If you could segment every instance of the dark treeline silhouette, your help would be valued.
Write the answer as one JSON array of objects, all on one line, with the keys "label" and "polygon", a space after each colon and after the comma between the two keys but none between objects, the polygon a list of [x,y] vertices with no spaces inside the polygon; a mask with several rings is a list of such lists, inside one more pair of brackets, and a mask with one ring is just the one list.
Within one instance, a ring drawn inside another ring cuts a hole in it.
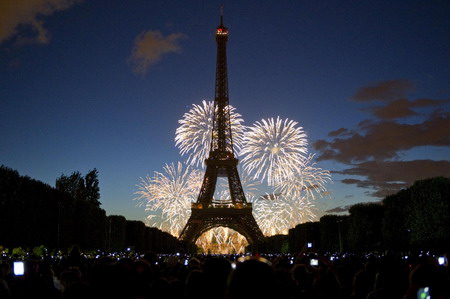
[{"label": "dark treeline silhouette", "polygon": [[31,248],[42,245],[52,249],[65,249],[77,243],[82,249],[98,249],[122,251],[129,247],[142,252],[150,250],[157,252],[172,252],[179,248],[179,241],[171,235],[154,228],[146,227],[143,222],[126,220],[124,216],[107,216],[104,210],[100,208],[100,197],[98,183],[97,170],[95,169],[82,176],[78,171],[69,176],[63,175],[57,179],[55,188],[36,180],[21,175],[16,171],[1,165],[0,170],[0,245],[11,248],[18,247],[26,247]]},{"label": "dark treeline silhouette", "polygon": [[[319,222],[310,222],[298,225],[289,231],[288,239],[290,252],[297,252],[308,243],[313,243],[314,247],[327,251],[334,252],[338,251],[365,252],[390,250],[400,252],[423,250],[430,250],[436,252],[446,252],[450,247],[450,178],[437,177],[429,179],[417,181],[410,187],[395,194],[388,196],[378,203],[362,203],[352,206],[349,211],[349,215],[342,216],[334,215],[324,215]],[[279,247],[284,246],[280,242]]]},{"label": "dark treeline silhouette", "polygon": [[[55,188],[36,180],[20,175],[17,171],[1,166],[0,171],[0,245],[11,248],[18,247],[26,247],[30,248],[42,245],[52,249],[68,248],[77,243],[82,249],[101,249],[110,251],[123,251],[129,248],[138,252],[152,251],[158,253],[173,253],[181,247],[195,253],[195,246],[180,243],[175,237],[158,229],[145,226],[143,222],[127,220],[122,216],[107,216],[104,210],[100,208],[98,180],[98,173],[95,168],[84,176],[77,171],[68,176],[62,175],[57,179]],[[428,250],[446,252],[450,246],[450,179],[441,177],[416,181],[411,187],[386,198],[377,203],[356,204],[350,208],[349,215],[342,216],[332,215],[325,215],[317,222],[303,223],[290,230],[288,236],[274,236],[266,238],[265,245],[248,249],[277,253],[298,252],[309,243],[316,249],[332,252],[364,252],[389,250],[398,251]]]}]

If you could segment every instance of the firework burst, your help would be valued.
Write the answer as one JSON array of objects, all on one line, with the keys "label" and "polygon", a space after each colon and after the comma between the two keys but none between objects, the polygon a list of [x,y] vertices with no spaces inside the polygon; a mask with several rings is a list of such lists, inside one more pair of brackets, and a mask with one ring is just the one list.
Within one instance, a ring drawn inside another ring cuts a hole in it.
[{"label": "firework burst", "polygon": [[[330,172],[317,167],[313,161],[314,155],[308,154],[306,134],[296,121],[277,118],[263,119],[247,129],[242,125],[243,120],[233,107],[229,106],[232,125],[233,142],[235,152],[243,156],[242,163],[243,171],[239,171],[242,185],[248,202],[253,202],[253,214],[264,235],[286,234],[289,229],[303,222],[315,220],[317,210],[312,202],[316,197],[326,193],[326,183],[331,181]],[[214,118],[214,102],[203,101],[200,105],[193,105],[189,112],[184,114],[176,131],[175,142],[182,155],[186,155],[188,166],[183,169],[183,163],[165,165],[163,173],[155,172],[153,177],[143,178],[136,193],[146,206],[148,212],[147,223],[178,236],[190,217],[191,211],[191,203],[195,202],[203,179],[203,173],[194,167],[203,166],[203,161],[208,157]],[[231,249],[232,252],[243,252],[248,244],[244,236],[229,228],[223,227],[215,227],[202,234],[195,243],[204,250],[221,253]],[[230,191],[227,179],[217,180],[214,201],[230,201]],[[273,193],[257,198],[259,188],[264,181]]]},{"label": "firework burst", "polygon": [[173,164],[166,164],[164,168],[164,173],[155,172],[153,177],[147,176],[145,179],[141,178],[141,182],[138,186],[138,191],[134,193],[138,195],[137,200],[142,200],[146,206],[146,210],[151,214],[147,218],[148,225],[155,226],[176,236],[181,232],[191,213],[191,203],[195,201],[201,185],[202,175],[199,171],[188,166],[184,170],[182,162],[178,162],[177,167]]},{"label": "firework burst", "polygon": [[272,118],[255,123],[253,127],[249,127],[245,134],[242,148],[240,155],[244,156],[242,162],[244,166],[244,170],[252,174],[255,179],[267,180],[268,185],[273,186],[287,178],[292,177],[295,172],[299,172],[304,162],[307,151],[307,142],[306,135],[303,131],[302,127],[297,127],[297,122],[288,119],[283,120],[277,117],[276,121]]},{"label": "firework burst", "polygon": [[289,229],[301,223],[315,220],[316,217],[314,204],[304,197],[300,198],[288,199],[280,194],[267,194],[259,198],[253,202],[253,213],[258,224],[265,236],[270,236],[278,234],[287,234]]},{"label": "firework burst", "polygon": [[[180,151],[181,155],[188,155],[187,163],[193,166],[203,166],[204,160],[208,157],[210,146],[214,114],[214,102],[203,100],[201,105],[193,104],[192,108],[187,112],[179,122],[180,126],[176,130],[175,142]],[[230,105],[229,108],[234,149],[237,153],[241,147],[244,130],[243,121],[240,114],[235,112],[235,108]]]},{"label": "firework burst", "polygon": [[313,160],[315,155],[310,154],[305,158],[303,167],[296,169],[293,175],[284,179],[276,184],[275,187],[276,192],[281,193],[286,198],[298,198],[306,196],[310,200],[314,200],[317,195],[321,197],[323,193],[326,193],[326,183],[331,182],[331,176],[329,171],[316,167],[316,163]]},{"label": "firework burst", "polygon": [[196,240],[196,245],[203,249],[201,250],[204,252],[221,253],[245,253],[245,248],[248,244],[248,243],[244,236],[233,230],[229,228],[225,227],[216,227],[209,230],[204,233]]}]

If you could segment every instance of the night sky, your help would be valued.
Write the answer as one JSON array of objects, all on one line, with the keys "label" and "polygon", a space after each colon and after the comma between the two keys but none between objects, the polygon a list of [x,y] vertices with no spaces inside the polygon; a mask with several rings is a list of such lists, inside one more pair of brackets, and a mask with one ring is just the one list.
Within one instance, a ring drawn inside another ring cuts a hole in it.
[{"label": "night sky", "polygon": [[84,174],[94,168],[98,168],[102,206],[108,214],[124,215],[128,219],[143,220],[147,214],[133,199],[141,178],[161,170],[165,164],[185,160],[175,146],[174,138],[178,122],[194,103],[200,104],[202,100],[213,100],[214,94],[216,48],[213,31],[219,25],[220,5],[224,4],[224,24],[229,28],[228,65],[230,102],[244,118],[246,126],[261,119],[278,116],[298,121],[308,135],[310,152],[315,153],[318,166],[331,171],[334,183],[327,185],[331,195],[316,202],[321,211],[340,211],[357,202],[376,201],[409,185],[415,180],[439,175],[450,176],[450,1],[438,1],[148,1],[1,0],[0,6],[0,163],[26,175],[54,186],[57,177],[79,171]]}]

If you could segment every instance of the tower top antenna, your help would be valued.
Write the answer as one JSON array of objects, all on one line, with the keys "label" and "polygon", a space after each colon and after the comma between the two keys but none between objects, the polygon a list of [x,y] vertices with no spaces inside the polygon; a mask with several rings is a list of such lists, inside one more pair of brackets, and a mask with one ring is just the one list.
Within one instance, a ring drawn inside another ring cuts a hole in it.
[{"label": "tower top antenna", "polygon": [[220,10],[220,14],[221,24],[223,27],[223,5],[221,5]]}]

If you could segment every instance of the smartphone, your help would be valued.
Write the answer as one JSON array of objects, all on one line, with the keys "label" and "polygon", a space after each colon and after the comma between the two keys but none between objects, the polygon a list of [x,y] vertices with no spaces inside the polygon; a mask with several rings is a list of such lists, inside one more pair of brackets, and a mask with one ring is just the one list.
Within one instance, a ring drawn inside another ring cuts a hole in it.
[{"label": "smartphone", "polygon": [[445,266],[447,262],[447,260],[445,256],[440,256],[442,257],[438,257],[438,264],[441,266]]},{"label": "smartphone", "polygon": [[19,276],[25,275],[24,274],[24,262],[22,261],[15,261],[13,264],[13,269],[14,275]]},{"label": "smartphone", "polygon": [[424,287],[426,288],[420,288],[417,293],[417,299],[429,299],[431,298],[430,294],[430,290],[429,287]]},{"label": "smartphone", "polygon": [[310,265],[313,266],[318,266],[319,264],[319,263],[318,259],[316,259],[312,258],[311,260],[310,258]]},{"label": "smartphone", "polygon": [[184,261],[184,265],[187,266],[188,264],[188,259],[185,259]]},{"label": "smartphone", "polygon": [[307,244],[307,248],[312,248],[313,246],[312,242],[308,242]]}]

